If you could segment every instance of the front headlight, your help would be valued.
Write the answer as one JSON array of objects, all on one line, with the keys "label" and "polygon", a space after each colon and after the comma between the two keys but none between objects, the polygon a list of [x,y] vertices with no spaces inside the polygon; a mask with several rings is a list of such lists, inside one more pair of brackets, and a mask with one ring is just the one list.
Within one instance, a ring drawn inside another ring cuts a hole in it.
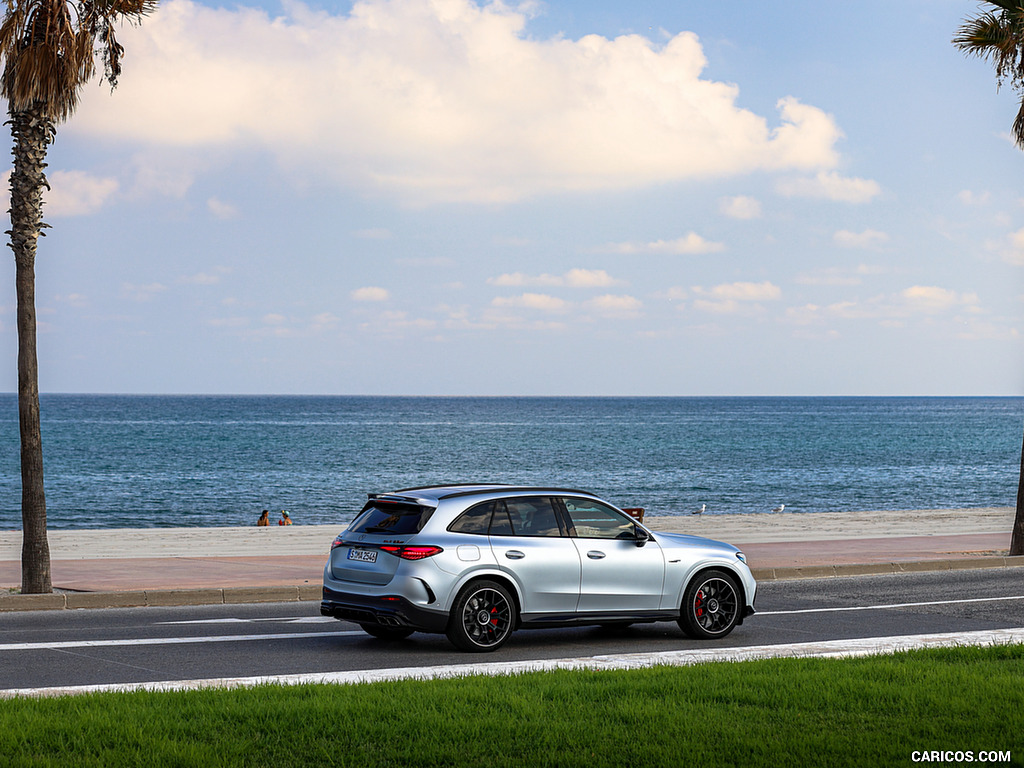
[{"label": "front headlight", "polygon": [[738,552],[737,551],[736,556],[741,562],[746,563],[746,558],[744,553],[742,552]]}]

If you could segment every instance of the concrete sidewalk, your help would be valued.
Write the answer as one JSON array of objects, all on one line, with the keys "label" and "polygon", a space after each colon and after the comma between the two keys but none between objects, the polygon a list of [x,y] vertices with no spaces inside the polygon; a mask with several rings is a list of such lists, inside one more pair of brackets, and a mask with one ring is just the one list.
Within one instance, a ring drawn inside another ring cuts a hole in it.
[{"label": "concrete sidewalk", "polygon": [[[10,594],[20,585],[20,532],[0,532],[0,611],[58,608],[170,605],[319,599],[322,573],[331,542],[342,526],[292,526],[288,528],[153,529],[50,532],[52,582],[58,593],[38,596]],[[732,542],[742,547],[757,580],[934,570],[1024,566],[1024,557],[1006,557],[1013,514],[1009,508],[978,510],[939,510],[895,513],[871,512],[789,515],[731,515],[651,518],[645,522],[654,530],[690,533]]]}]

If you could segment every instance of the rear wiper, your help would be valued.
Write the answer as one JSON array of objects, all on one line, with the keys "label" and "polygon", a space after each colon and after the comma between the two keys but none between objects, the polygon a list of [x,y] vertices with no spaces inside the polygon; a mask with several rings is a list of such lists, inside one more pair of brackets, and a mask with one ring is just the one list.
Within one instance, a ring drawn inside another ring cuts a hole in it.
[{"label": "rear wiper", "polygon": [[376,526],[372,526],[364,529],[364,532],[375,533],[391,533],[392,529],[384,527]]}]

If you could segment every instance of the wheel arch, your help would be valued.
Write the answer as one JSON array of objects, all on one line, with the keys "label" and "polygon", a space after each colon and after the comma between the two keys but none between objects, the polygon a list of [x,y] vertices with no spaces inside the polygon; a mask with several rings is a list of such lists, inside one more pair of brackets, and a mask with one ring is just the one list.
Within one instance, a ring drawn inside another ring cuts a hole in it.
[{"label": "wheel arch", "polygon": [[518,584],[503,571],[486,568],[482,568],[464,575],[453,587],[447,599],[447,611],[451,611],[457,596],[470,584],[477,581],[494,581],[508,590],[515,604],[516,616],[516,629],[521,624],[522,600]]},{"label": "wheel arch", "polygon": [[677,596],[676,603],[681,613],[684,596],[689,586],[703,574],[712,571],[724,571],[733,577],[738,590],[741,603],[741,611],[736,625],[742,624],[744,611],[742,609],[748,605],[745,583],[738,570],[729,563],[712,561],[706,561],[695,566],[683,581],[681,590]]}]

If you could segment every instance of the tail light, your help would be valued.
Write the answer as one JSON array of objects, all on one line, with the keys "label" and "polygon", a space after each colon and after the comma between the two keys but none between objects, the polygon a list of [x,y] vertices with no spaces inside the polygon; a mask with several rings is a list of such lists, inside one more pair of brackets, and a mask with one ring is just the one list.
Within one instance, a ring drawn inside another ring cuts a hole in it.
[{"label": "tail light", "polygon": [[415,561],[425,559],[441,553],[443,549],[437,546],[386,545],[380,545],[379,549],[402,559]]},{"label": "tail light", "polygon": [[331,545],[331,550],[344,545],[343,535],[338,535],[333,541]]}]

